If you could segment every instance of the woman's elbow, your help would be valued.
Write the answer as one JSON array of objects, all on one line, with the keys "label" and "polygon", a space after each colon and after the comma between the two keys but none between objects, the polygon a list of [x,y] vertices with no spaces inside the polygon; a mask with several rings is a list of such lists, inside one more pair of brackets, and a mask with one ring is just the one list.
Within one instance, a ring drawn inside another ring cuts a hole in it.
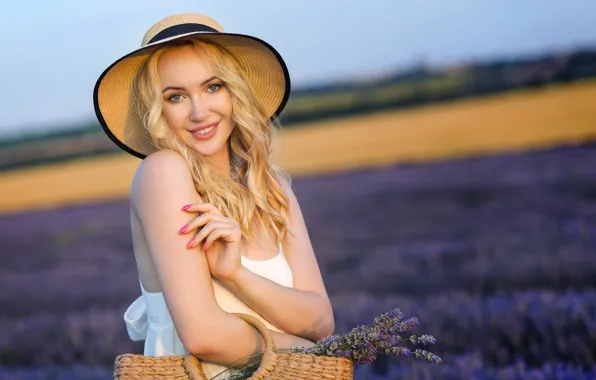
[{"label": "woman's elbow", "polygon": [[328,318],[328,322],[326,323],[326,327],[323,331],[323,336],[319,339],[323,339],[334,334],[335,328],[335,322],[333,314],[333,312],[331,312]]},{"label": "woman's elbow", "polygon": [[200,359],[208,358],[215,354],[218,349],[216,346],[215,342],[212,342],[208,339],[189,339],[182,343],[188,352],[192,355]]},{"label": "woman's elbow", "polygon": [[334,334],[335,328],[335,322],[334,317],[332,312],[330,315],[330,321],[328,325],[328,329],[324,338],[325,338]]},{"label": "woman's elbow", "polygon": [[200,358],[203,358],[211,355],[218,350],[218,337],[214,335],[214,331],[218,330],[209,323],[205,323],[204,327],[179,331],[179,336],[182,343],[186,350],[191,354]]},{"label": "woman's elbow", "polygon": [[205,342],[197,339],[185,339],[181,338],[181,341],[183,345],[188,352],[190,354],[199,357],[203,356],[206,353],[208,346]]},{"label": "woman's elbow", "polygon": [[313,337],[317,340],[321,340],[333,334],[335,330],[335,322],[333,310],[330,301],[326,298],[323,308],[324,312],[322,316],[322,322],[317,332],[317,336]]}]

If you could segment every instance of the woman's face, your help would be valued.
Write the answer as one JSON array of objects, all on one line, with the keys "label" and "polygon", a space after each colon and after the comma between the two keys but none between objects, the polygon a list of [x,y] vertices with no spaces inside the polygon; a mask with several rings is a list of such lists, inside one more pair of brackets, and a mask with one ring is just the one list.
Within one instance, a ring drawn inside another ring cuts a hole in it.
[{"label": "woman's face", "polygon": [[232,102],[231,95],[224,85],[222,81],[215,77],[212,71],[203,58],[195,49],[189,46],[166,51],[160,58],[158,64],[158,71],[162,88],[163,115],[166,122],[179,139],[189,147],[205,157],[207,161],[225,170],[229,164],[228,148],[227,141],[233,129],[232,116]]}]

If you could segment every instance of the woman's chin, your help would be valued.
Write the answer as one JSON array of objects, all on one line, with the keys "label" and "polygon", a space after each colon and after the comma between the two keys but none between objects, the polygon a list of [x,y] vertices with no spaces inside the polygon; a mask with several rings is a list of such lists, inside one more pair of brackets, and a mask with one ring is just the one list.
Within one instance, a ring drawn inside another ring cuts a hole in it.
[{"label": "woman's chin", "polygon": [[194,142],[193,144],[188,146],[194,151],[203,157],[207,157],[215,155],[219,150],[217,146],[214,145],[216,144],[200,143]]}]

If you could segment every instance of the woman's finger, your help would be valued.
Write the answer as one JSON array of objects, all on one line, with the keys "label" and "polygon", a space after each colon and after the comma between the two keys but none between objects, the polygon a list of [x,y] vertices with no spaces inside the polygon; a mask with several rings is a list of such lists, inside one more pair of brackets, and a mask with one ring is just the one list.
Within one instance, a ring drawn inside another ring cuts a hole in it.
[{"label": "woman's finger", "polygon": [[201,227],[211,221],[220,221],[226,223],[234,223],[234,221],[219,214],[208,213],[204,213],[197,217],[192,220],[180,229],[179,234],[185,234],[196,229]]},{"label": "woman's finger", "polygon": [[182,211],[193,212],[200,212],[202,213],[207,212],[222,215],[221,211],[216,207],[212,204],[208,202],[203,202],[205,203],[194,203],[186,205],[182,207]]},{"label": "woman's finger", "polygon": [[229,226],[228,225],[219,221],[212,221],[208,223],[197,233],[197,234],[194,238],[194,242],[190,245],[190,249],[196,246],[202,242],[212,233],[214,229],[219,228],[226,228]]},{"label": "woman's finger", "polygon": [[235,237],[235,233],[234,229],[225,227],[219,227],[212,230],[212,232],[208,235],[206,240],[203,246],[203,250],[207,250],[211,246],[215,240],[222,238],[225,240],[233,240]]}]

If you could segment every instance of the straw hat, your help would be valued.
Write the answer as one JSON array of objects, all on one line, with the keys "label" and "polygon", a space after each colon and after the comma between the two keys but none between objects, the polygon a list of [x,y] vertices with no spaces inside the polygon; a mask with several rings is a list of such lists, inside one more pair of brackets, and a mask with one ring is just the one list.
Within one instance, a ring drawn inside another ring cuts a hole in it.
[{"label": "straw hat", "polygon": [[104,130],[111,140],[123,150],[142,159],[156,150],[138,115],[131,106],[139,98],[135,90],[140,68],[153,52],[165,44],[178,39],[195,35],[224,47],[238,62],[244,77],[255,94],[261,101],[271,118],[277,117],[288,101],[290,90],[290,80],[287,68],[280,54],[270,45],[261,39],[247,35],[222,32],[223,28],[214,20],[201,14],[177,14],[163,19],[151,26],[143,38],[141,47],[122,57],[108,67],[97,80],[94,90],[93,97],[96,116]]}]

